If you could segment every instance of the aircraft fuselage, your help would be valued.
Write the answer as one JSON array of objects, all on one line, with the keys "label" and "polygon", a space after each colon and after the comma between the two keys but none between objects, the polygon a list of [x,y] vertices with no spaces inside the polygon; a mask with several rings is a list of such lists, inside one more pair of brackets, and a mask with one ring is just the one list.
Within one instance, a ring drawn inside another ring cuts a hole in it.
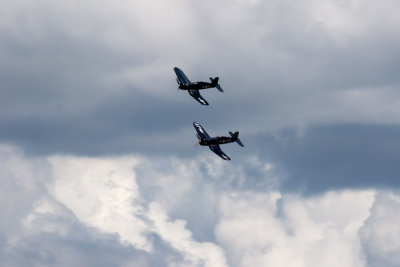
[{"label": "aircraft fuselage", "polygon": [[207,140],[205,139],[199,139],[199,144],[203,146],[207,146],[214,145],[224,144],[233,142],[237,141],[235,139],[231,137],[221,136],[216,136],[218,137],[214,137]]},{"label": "aircraft fuselage", "polygon": [[212,83],[204,82],[197,82],[193,83],[185,84],[179,83],[179,89],[184,90],[198,90],[211,88],[216,87],[211,84]]}]

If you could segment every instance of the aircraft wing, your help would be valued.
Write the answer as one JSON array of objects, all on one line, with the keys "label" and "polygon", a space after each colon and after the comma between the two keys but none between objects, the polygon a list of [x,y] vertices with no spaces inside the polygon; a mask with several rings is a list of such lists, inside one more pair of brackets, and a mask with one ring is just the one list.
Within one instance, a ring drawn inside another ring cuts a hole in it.
[{"label": "aircraft wing", "polygon": [[190,81],[183,72],[182,70],[176,67],[175,66],[174,70],[178,78],[182,84],[188,84],[192,83]]},{"label": "aircraft wing", "polygon": [[198,90],[190,89],[192,90],[188,90],[189,94],[200,103],[203,105],[209,105],[207,101],[201,96]]},{"label": "aircraft wing", "polygon": [[194,121],[193,125],[196,130],[198,134],[201,138],[206,140],[210,139],[210,136],[208,134],[199,123],[195,122]]},{"label": "aircraft wing", "polygon": [[226,160],[230,160],[230,158],[221,150],[219,145],[210,145],[209,148],[215,153],[223,159]]}]

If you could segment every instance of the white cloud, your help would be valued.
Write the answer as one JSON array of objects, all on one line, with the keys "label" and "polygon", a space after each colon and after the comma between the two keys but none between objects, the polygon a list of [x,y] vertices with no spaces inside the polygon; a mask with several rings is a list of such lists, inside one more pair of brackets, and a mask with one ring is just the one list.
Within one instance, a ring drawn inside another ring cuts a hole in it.
[{"label": "white cloud", "polygon": [[[399,198],[395,192],[370,190],[334,191],[308,197],[276,191],[255,191],[251,189],[242,190],[236,183],[220,185],[218,181],[224,178],[225,165],[216,165],[211,169],[205,168],[205,162],[182,159],[148,159],[143,156],[108,157],[98,158],[67,156],[55,156],[44,158],[30,158],[10,146],[1,146],[2,169],[1,178],[5,189],[2,195],[2,214],[7,215],[0,225],[2,240],[0,253],[11,266],[24,266],[34,254],[37,262],[44,266],[55,264],[51,256],[66,250],[70,252],[69,257],[59,257],[56,262],[61,266],[72,264],[79,266],[100,261],[116,265],[133,266],[139,262],[145,266],[155,266],[162,264],[172,266],[333,266],[398,266],[399,239],[397,221]],[[253,156],[248,163],[254,168],[261,168],[260,173],[266,174],[274,167]],[[117,257],[102,258],[104,249],[110,249]],[[91,262],[80,248],[91,246],[90,254]],[[201,235],[200,227],[211,229],[207,235]],[[206,173],[215,169],[221,176],[215,177]],[[126,250],[132,251],[133,258],[127,257]],[[238,168],[244,173],[237,175],[246,177],[245,168]],[[153,168],[151,162],[157,162],[157,168]],[[151,180],[150,184],[141,182]]]},{"label": "white cloud", "polygon": [[[51,196],[47,188],[56,180],[51,172],[52,166],[48,158],[27,156],[17,148],[1,144],[0,149],[0,180],[2,185],[0,189],[0,199],[2,203],[0,210],[2,217],[0,225],[0,257],[3,266],[117,266],[133,260],[129,256],[144,264],[137,265],[133,262],[128,266],[141,266],[157,265],[157,260],[153,260],[137,250],[130,249],[118,243],[117,238],[112,235],[107,235],[93,227],[88,227],[86,223],[79,220],[72,211],[61,202]],[[87,210],[80,210],[84,213],[90,213],[90,208],[86,203],[80,202]],[[82,193],[90,194],[90,190]],[[67,174],[74,173],[68,170]],[[114,200],[114,205],[119,202]]]},{"label": "white cloud", "polygon": [[50,161],[53,167],[54,183],[50,188],[50,191],[55,198],[72,210],[79,219],[90,226],[95,227],[107,233],[118,233],[122,241],[126,241],[140,249],[151,251],[151,245],[144,235],[147,229],[145,222],[139,218],[143,213],[143,208],[140,202],[141,201],[133,170],[133,167],[139,163],[138,159],[134,157],[118,158],[119,159],[106,158],[96,159],[80,157],[52,157]]},{"label": "white cloud", "polygon": [[220,206],[222,217],[216,229],[216,236],[227,252],[227,256],[231,261],[232,266],[333,266],[364,266],[358,236],[358,231],[369,214],[369,209],[374,197],[373,191],[354,191],[348,192],[344,191],[325,194],[321,196],[305,199],[298,196],[283,196],[278,193],[270,194],[255,194],[251,192],[235,194],[227,194],[223,196]]},{"label": "white cloud", "polygon": [[139,250],[144,250],[150,253],[155,253],[150,235],[155,233],[164,242],[183,255],[184,263],[171,261],[170,264],[176,264],[180,266],[226,266],[223,250],[213,243],[207,242],[198,242],[193,238],[190,230],[186,229],[185,221],[181,220],[171,221],[159,202],[145,203],[141,196],[136,182],[135,167],[143,164],[150,168],[142,179],[154,179],[158,183],[151,186],[158,186],[161,194],[164,189],[163,196],[155,198],[160,201],[166,200],[166,204],[170,207],[176,207],[176,202],[183,201],[188,191],[193,192],[192,183],[193,176],[185,164],[173,164],[176,168],[175,177],[166,172],[160,173],[151,173],[151,166],[145,158],[137,157],[97,158],[73,157],[64,157],[59,156],[49,158],[53,168],[54,184],[50,186],[50,191],[54,198],[66,205],[77,217],[80,221],[105,233],[114,233],[119,235],[121,241],[129,243]]},{"label": "white cloud", "polygon": [[153,202],[149,204],[149,209],[148,218],[152,221],[153,227],[153,231],[158,234],[161,238],[180,253],[184,256],[185,262],[175,266],[189,266],[220,267],[227,266],[224,252],[218,245],[208,242],[198,242],[193,239],[191,231],[186,229],[186,222],[183,220],[170,221],[164,209],[157,203]]}]

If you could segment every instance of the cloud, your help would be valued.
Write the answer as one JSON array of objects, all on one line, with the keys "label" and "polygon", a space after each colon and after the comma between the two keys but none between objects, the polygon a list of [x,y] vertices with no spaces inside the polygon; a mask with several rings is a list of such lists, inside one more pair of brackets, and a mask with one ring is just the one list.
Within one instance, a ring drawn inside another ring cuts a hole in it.
[{"label": "cloud", "polygon": [[[221,248],[211,242],[198,242],[191,237],[192,233],[187,229],[184,221],[180,220],[171,221],[166,212],[158,202],[145,202],[141,196],[136,181],[135,169],[137,165],[144,164],[147,159],[140,157],[99,158],[65,157],[58,156],[50,158],[50,162],[53,168],[55,183],[49,187],[53,197],[68,207],[81,222],[97,229],[104,233],[117,234],[122,242],[133,246],[138,250],[142,250],[148,253],[157,253],[161,244],[155,244],[151,236],[155,235],[182,256],[182,262],[171,260],[170,264],[174,264],[190,266],[226,266],[225,256]],[[183,176],[187,175],[183,166],[178,166],[178,175]],[[176,192],[184,193],[192,187],[185,186]],[[179,193],[174,195],[178,201],[183,201],[182,197]],[[146,179],[153,179],[152,175],[146,175]],[[169,181],[170,186],[174,181]],[[189,180],[187,184],[193,182]]]},{"label": "cloud", "polygon": [[[20,185],[6,189],[14,194],[1,194],[7,204],[2,206],[1,212],[7,216],[0,226],[1,235],[0,254],[9,266],[23,266],[29,263],[44,266],[85,266],[89,265],[142,266],[261,266],[265,265],[328,266],[393,266],[397,265],[396,205],[398,197],[396,191],[358,190],[333,190],[310,196],[284,192],[275,187],[266,187],[262,190],[255,190],[246,186],[248,171],[239,164],[234,171],[225,173],[226,164],[210,164],[205,160],[179,159],[175,158],[151,159],[141,155],[117,157],[80,157],[74,156],[28,157],[18,149],[3,145],[0,150],[4,172],[1,177],[4,185]],[[275,167],[253,157],[249,162],[258,172],[267,175]],[[241,176],[246,180],[237,184]],[[155,168],[151,163],[156,161]]]},{"label": "cloud", "polygon": [[223,196],[220,206],[222,217],[216,229],[218,239],[226,250],[232,266],[265,266],[269,265],[278,266],[288,266],[292,265],[301,266],[336,266],[340,263],[344,266],[364,266],[363,259],[359,257],[360,249],[358,238],[358,231],[369,214],[369,208],[373,200],[374,195],[372,191],[356,192],[347,192],[343,191],[328,193],[319,197],[307,198],[303,199],[295,195],[282,195],[278,193],[270,194],[255,194],[251,192],[227,194]]},{"label": "cloud", "polygon": [[1,201],[1,207],[0,212],[4,217],[0,223],[0,233],[6,240],[14,238],[21,229],[19,223],[32,208],[35,202],[37,202],[46,191],[43,185],[46,181],[47,177],[48,165],[45,160],[32,158],[27,159],[21,151],[11,146],[5,145],[0,145],[0,152],[1,165],[0,172],[0,180],[2,185],[0,189]]},{"label": "cloud", "polygon": [[310,194],[332,190],[351,188],[397,188],[399,185],[397,177],[398,169],[398,161],[396,155],[398,156],[399,128],[393,125],[389,126],[382,125],[378,126],[345,124],[307,128],[304,132],[299,134],[292,130],[283,130],[273,134],[255,137],[260,143],[252,141],[248,144],[249,150],[258,152],[263,161],[272,163],[281,175],[286,174],[286,179],[282,180],[281,190]]},{"label": "cloud", "polygon": [[400,253],[400,242],[399,244],[400,229],[397,223],[399,218],[400,201],[398,192],[387,192],[381,192],[377,194],[376,199],[371,209],[371,214],[360,231],[360,238],[363,245],[363,249],[369,266],[398,266],[400,263],[399,251]]},{"label": "cloud", "polygon": [[[0,148],[1,166],[1,199],[2,205],[0,211],[3,217],[0,224],[0,256],[4,265],[11,266],[24,266],[28,265],[41,266],[86,266],[90,265],[103,266],[156,266],[162,265],[163,259],[149,257],[145,251],[136,250],[121,243],[115,234],[107,234],[87,225],[77,217],[78,212],[74,212],[60,201],[52,197],[48,189],[54,180],[52,163],[46,158],[36,158],[28,157],[17,148],[1,144]],[[84,212],[90,214],[90,206],[84,206],[89,209]]]},{"label": "cloud", "polygon": [[[217,134],[236,128],[247,134],[265,134],[285,128],[302,128],[315,125],[351,123],[360,124],[398,124],[398,42],[396,31],[399,21],[393,12],[398,5],[396,1],[386,0],[378,3],[353,1],[344,3],[309,1],[300,4],[277,1],[225,1],[218,3],[174,1],[168,4],[158,1],[150,4],[142,1],[108,3],[68,1],[57,4],[45,0],[29,3],[22,1],[6,1],[7,11],[2,11],[1,42],[1,65],[1,129],[0,140],[21,146],[27,151],[41,155],[62,153],[88,155],[128,154],[134,152],[158,154],[188,155],[192,152],[180,142],[193,136],[190,126],[193,121],[203,122]],[[175,75],[171,68],[179,65],[193,81],[219,75],[226,93],[208,90],[203,93],[212,106],[207,108],[199,106],[184,92],[176,92]]]},{"label": "cloud", "polygon": [[140,202],[140,197],[134,174],[131,169],[139,162],[134,157],[122,158],[116,161],[112,159],[99,159],[64,157],[55,157],[50,159],[52,165],[55,182],[51,187],[50,191],[55,198],[72,210],[79,220],[93,227],[99,228],[106,233],[118,233],[122,241],[128,242],[140,250],[151,251],[152,247],[143,234],[147,227],[145,223],[138,218],[144,213],[143,208],[139,205],[134,205],[135,202]]},{"label": "cloud", "polygon": [[[23,266],[30,262],[40,265],[77,266],[98,265],[142,266],[214,264],[236,266],[269,262],[312,266],[334,264],[340,254],[347,265],[356,266],[398,263],[390,250],[380,251],[373,248],[374,241],[385,245],[393,241],[380,231],[376,209],[393,210],[396,206],[390,191],[378,192],[382,188],[389,190],[397,187],[399,103],[399,20],[397,14],[400,5],[396,0],[370,1],[304,1],[300,4],[287,1],[193,1],[189,3],[178,0],[168,2],[122,1],[107,2],[89,1],[15,1],[5,0],[0,15],[0,119],[1,194],[3,219],[0,225],[0,254],[10,266]],[[230,130],[239,130],[246,149],[228,145],[222,149],[234,160],[226,165],[205,148],[195,147],[193,120],[202,123],[211,135],[224,135]],[[216,90],[204,90],[204,97],[212,104],[206,108],[199,105],[185,92],[177,92],[173,66],[180,66],[193,81],[219,75],[225,91],[222,95]],[[253,251],[246,250],[226,229],[248,229],[249,235],[241,238]],[[55,258],[59,251],[69,251],[70,258]],[[264,233],[264,225],[276,229],[271,235]],[[323,213],[325,208],[335,210],[336,215]],[[324,255],[323,259],[316,259],[310,251]],[[372,205],[371,192],[380,195]],[[243,214],[254,217],[256,225],[252,227],[251,220]],[[173,229],[178,235],[170,236],[169,229]],[[358,210],[351,203],[356,203],[363,208]],[[370,218],[366,212],[373,205]],[[114,251],[110,258],[105,251]]]},{"label": "cloud", "polygon": [[56,200],[50,197],[47,198],[43,197],[35,206],[22,222],[23,230],[20,234],[19,239],[14,240],[5,247],[5,262],[10,266],[24,266],[28,265],[49,266],[85,266],[89,265],[104,266],[155,266],[164,264],[162,259],[150,258],[148,254],[143,250],[137,250],[121,242],[116,235],[110,235],[91,227],[87,226],[84,221],[79,220],[71,210]]},{"label": "cloud", "polygon": [[218,245],[208,242],[198,242],[192,238],[192,234],[191,231],[186,229],[186,222],[183,220],[170,221],[166,213],[158,203],[153,202],[149,204],[149,211],[148,218],[153,222],[154,232],[156,233],[173,248],[180,252],[183,256],[185,261],[183,263],[179,263],[179,266],[213,266],[220,267],[227,266],[224,251]]}]

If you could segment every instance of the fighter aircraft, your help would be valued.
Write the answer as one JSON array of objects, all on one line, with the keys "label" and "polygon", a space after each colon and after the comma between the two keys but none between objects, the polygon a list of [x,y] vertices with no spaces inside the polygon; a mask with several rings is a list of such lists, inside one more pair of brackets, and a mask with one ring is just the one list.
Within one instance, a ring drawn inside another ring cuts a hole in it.
[{"label": "fighter aircraft", "polygon": [[212,88],[216,87],[220,92],[223,92],[223,90],[219,84],[218,85],[219,77],[215,77],[215,78],[210,77],[210,79],[211,83],[207,82],[198,81],[196,82],[191,82],[186,76],[183,72],[182,70],[175,66],[174,70],[177,76],[177,81],[179,89],[183,90],[187,90],[190,95],[200,103],[203,105],[209,105],[207,101],[200,95],[199,90],[204,89]]},{"label": "fighter aircraft", "polygon": [[230,132],[228,133],[232,136],[228,137],[224,136],[219,136],[211,138],[208,134],[200,124],[194,121],[193,125],[197,132],[198,141],[200,145],[207,146],[215,153],[223,159],[226,160],[230,160],[230,158],[221,150],[219,145],[227,143],[236,142],[242,147],[244,147],[242,143],[238,137],[239,133],[237,130],[235,133]]}]

